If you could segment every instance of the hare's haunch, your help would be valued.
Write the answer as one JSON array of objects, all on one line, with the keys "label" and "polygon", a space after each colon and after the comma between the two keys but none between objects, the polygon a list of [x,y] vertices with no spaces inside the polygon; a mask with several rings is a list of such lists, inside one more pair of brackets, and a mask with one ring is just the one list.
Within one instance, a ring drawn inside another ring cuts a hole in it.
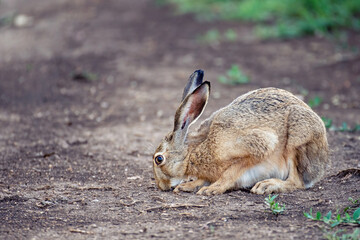
[{"label": "hare's haunch", "polygon": [[[210,83],[202,80],[204,75],[203,70],[197,70],[191,75],[183,93],[182,101],[176,112],[174,122],[174,129],[162,140],[153,157],[153,169],[157,186],[164,191],[175,187],[174,191],[193,191],[197,188],[201,187],[197,194],[221,194],[228,190],[243,188],[251,188],[251,192],[258,194],[267,194],[275,192],[284,192],[299,189],[308,188],[321,179],[329,162],[328,157],[328,146],[325,127],[320,117],[307,105],[292,94],[284,90],[273,88],[267,88],[255,90],[240,96],[227,106],[215,112],[201,124],[197,131],[188,133],[189,126],[197,120],[202,113],[207,103],[210,90]],[[189,177],[196,178],[192,181],[182,182]]]}]

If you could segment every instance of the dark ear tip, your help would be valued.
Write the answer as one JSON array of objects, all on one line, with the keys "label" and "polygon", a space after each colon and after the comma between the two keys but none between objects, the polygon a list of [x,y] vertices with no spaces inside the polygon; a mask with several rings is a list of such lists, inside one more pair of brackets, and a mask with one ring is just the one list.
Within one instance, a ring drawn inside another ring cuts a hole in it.
[{"label": "dark ear tip", "polygon": [[197,75],[196,80],[196,82],[199,86],[202,82],[204,77],[204,71],[200,69],[198,70],[197,70],[192,74],[196,74]]},{"label": "dark ear tip", "polygon": [[200,75],[204,75],[204,71],[200,69],[197,70],[193,73],[198,73]]},{"label": "dark ear tip", "polygon": [[208,81],[206,81],[201,84],[205,84],[208,85],[210,91],[211,85],[212,84]]}]

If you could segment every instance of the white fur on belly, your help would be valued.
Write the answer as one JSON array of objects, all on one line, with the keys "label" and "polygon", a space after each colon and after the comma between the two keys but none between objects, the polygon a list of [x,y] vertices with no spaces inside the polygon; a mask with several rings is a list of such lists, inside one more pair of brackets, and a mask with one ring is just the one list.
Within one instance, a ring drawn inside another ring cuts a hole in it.
[{"label": "white fur on belly", "polygon": [[257,165],[249,169],[237,180],[236,187],[239,188],[246,188],[251,187],[257,183],[258,182],[267,179],[273,178],[277,178],[285,181],[288,176],[289,171],[286,167],[282,168],[277,166],[272,166],[270,163],[266,162]]}]

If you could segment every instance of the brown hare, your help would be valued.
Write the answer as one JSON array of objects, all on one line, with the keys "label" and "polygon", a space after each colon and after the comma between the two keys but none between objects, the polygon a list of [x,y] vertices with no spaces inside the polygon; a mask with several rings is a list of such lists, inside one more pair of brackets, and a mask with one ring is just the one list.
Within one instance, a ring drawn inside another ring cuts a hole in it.
[{"label": "brown hare", "polygon": [[[175,186],[174,192],[185,191],[194,191],[197,187],[201,187],[197,193],[206,195],[221,194],[228,190],[252,187],[251,192],[258,194],[267,194],[275,192],[284,192],[300,189],[308,188],[321,179],[328,164],[328,146],[325,127],[320,117],[307,105],[292,94],[284,90],[273,88],[265,88],[252,91],[240,96],[227,106],[215,112],[201,124],[197,131],[188,134],[188,129],[201,115],[207,103],[210,90],[210,83],[202,80],[204,75],[203,70],[197,70],[190,76],[189,81],[184,90],[182,101],[175,115],[173,130],[162,140],[153,157],[153,167],[156,184],[161,190],[169,190]],[[192,181],[182,182],[189,177],[196,178]]]}]

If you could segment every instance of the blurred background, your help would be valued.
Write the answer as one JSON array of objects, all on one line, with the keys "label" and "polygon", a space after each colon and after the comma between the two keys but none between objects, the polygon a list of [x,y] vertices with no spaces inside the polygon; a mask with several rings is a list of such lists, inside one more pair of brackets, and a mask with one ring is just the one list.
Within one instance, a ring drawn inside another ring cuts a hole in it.
[{"label": "blurred background", "polygon": [[[151,106],[140,108],[137,113],[123,109],[135,107],[108,104],[115,99],[104,100],[108,95],[105,91],[112,91],[118,87],[133,89],[148,88],[147,96],[152,91],[161,91],[162,97],[170,100],[183,84],[189,74],[198,67],[204,69],[209,80],[220,85],[213,93],[214,99],[222,99],[221,90],[227,91],[226,96],[234,97],[250,89],[271,86],[289,89],[322,114],[329,128],[344,130],[358,130],[359,103],[358,92],[360,85],[359,54],[360,2],[351,0],[278,0],[205,0],[193,1],[189,0],[119,1],[77,0],[73,1],[59,0],[49,2],[44,0],[1,0],[0,7],[0,104],[18,110],[36,111],[38,104],[53,101],[62,108],[76,98],[83,99],[90,94],[102,100],[104,106],[116,108],[109,116],[97,109],[89,108],[83,117],[102,120],[111,118],[123,111],[128,122],[135,118],[143,119],[155,111]],[[71,114],[70,109],[65,116]],[[101,90],[97,96],[97,89]]]},{"label": "blurred background", "polygon": [[[0,207],[1,233],[22,238],[37,234],[37,229],[59,227],[55,232],[44,231],[40,239],[69,234],[68,227],[75,227],[71,233],[105,232],[89,224],[95,223],[104,227],[109,237],[112,231],[138,232],[140,228],[145,237],[158,236],[169,238],[167,231],[157,232],[159,226],[175,225],[186,220],[190,224],[200,224],[196,237],[213,236],[208,220],[220,216],[231,216],[233,209],[224,215],[224,203],[213,200],[214,206],[203,211],[201,206],[196,212],[170,216],[151,209],[161,203],[202,199],[191,195],[175,196],[158,192],[154,185],[151,161],[153,152],[160,139],[172,128],[173,117],[189,75],[196,69],[203,69],[207,80],[213,85],[210,100],[202,119],[243,93],[262,87],[276,87],[289,90],[307,103],[321,116],[327,127],[333,165],[328,174],[335,174],[342,169],[359,167],[360,99],[360,1],[352,0],[31,0],[0,0]],[[293,237],[302,239],[306,232],[310,236],[321,236],[316,227],[307,224],[303,218],[302,203],[310,210],[311,202],[297,202],[304,194],[313,199],[317,189],[286,198],[299,217],[280,223],[289,227],[294,221],[295,228],[306,226],[304,232],[295,232]],[[347,188],[333,180],[321,198],[334,200],[316,200],[317,206],[326,207],[344,203],[359,183],[354,180]],[[266,236],[273,229],[278,229],[277,239],[290,238],[279,226],[277,219],[270,219],[265,225],[260,214],[253,230],[239,238]],[[222,220],[214,226],[237,234],[239,223],[248,228],[250,206],[244,205],[239,216],[232,218],[233,229]],[[263,200],[245,192],[238,192],[234,198],[252,202],[254,209],[261,209]],[[190,229],[184,226],[172,228],[181,235]],[[225,195],[221,198],[226,204],[231,195]],[[257,227],[264,227],[263,235],[257,231]],[[135,239],[141,235],[128,235]],[[201,218],[205,214],[212,215]]]}]

